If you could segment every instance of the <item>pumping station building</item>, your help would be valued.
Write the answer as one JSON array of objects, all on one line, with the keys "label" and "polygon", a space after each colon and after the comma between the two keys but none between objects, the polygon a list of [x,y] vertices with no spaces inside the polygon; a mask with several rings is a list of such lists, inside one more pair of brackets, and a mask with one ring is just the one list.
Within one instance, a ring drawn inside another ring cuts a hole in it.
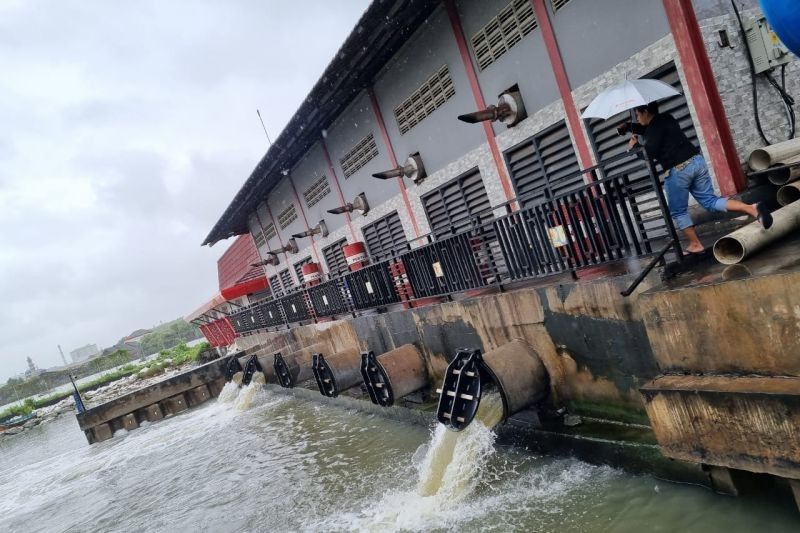
[{"label": "pumping station building", "polygon": [[[662,169],[650,165],[615,128],[631,116],[625,112],[605,120],[580,117],[598,93],[625,80],[657,79],[680,92],[659,102],[661,112],[671,114],[708,163],[715,190],[723,196],[740,194],[747,203],[775,201],[769,173],[754,174],[745,164],[753,150],[794,137],[793,117],[783,95],[800,95],[800,62],[773,37],[756,1],[732,2],[707,0],[378,0],[370,5],[312,89],[211,230],[203,245],[237,238],[220,261],[220,293],[190,316],[214,346],[237,346],[242,362],[257,366],[271,383],[317,389],[326,396],[351,395],[381,405],[436,406],[439,420],[457,431],[470,422],[485,387],[500,389],[507,424],[526,445],[709,484],[719,491],[735,493],[756,473],[800,494],[800,275],[797,271],[797,238],[787,231],[755,254],[749,241],[722,246],[724,265],[707,256],[684,259],[661,187]],[[690,213],[706,246],[749,222],[692,208]]]}]

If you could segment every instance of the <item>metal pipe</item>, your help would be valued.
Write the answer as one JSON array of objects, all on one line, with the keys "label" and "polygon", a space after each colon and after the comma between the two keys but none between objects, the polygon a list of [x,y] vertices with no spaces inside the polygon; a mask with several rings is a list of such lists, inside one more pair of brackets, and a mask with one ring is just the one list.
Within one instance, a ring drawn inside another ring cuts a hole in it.
[{"label": "metal pipe", "polygon": [[321,394],[332,398],[336,397],[341,393],[362,383],[362,377],[360,372],[361,354],[357,347],[353,347],[341,351],[327,357],[320,353],[313,354],[312,370]]},{"label": "metal pipe", "polygon": [[782,206],[786,206],[800,199],[800,181],[795,181],[782,186],[777,193],[777,201]]},{"label": "metal pipe", "polygon": [[514,340],[484,354],[479,350],[460,350],[448,367],[440,390],[441,394],[437,411],[437,419],[451,429],[459,431],[467,427],[472,421],[477,413],[483,391],[492,384],[496,386],[502,398],[504,420],[523,409],[537,403],[549,394],[549,375],[536,351],[526,341]]},{"label": "metal pipe", "polygon": [[798,156],[800,156],[800,138],[796,138],[790,140],[753,150],[748,159],[748,164],[751,169],[757,171],[765,170],[776,164]]},{"label": "metal pipe", "polygon": [[274,360],[273,364],[276,376],[280,385],[285,388],[293,388],[298,384],[310,379],[313,375],[312,368],[313,354],[322,352],[327,349],[327,343],[320,342],[283,356],[281,352],[274,353]]},{"label": "metal pipe", "polygon": [[768,230],[763,229],[759,222],[754,222],[743,227],[726,236],[721,238],[714,244],[713,251],[715,257],[721,264],[736,264],[768,245],[786,236],[800,226],[800,202],[794,202],[772,213],[773,221],[772,227]]},{"label": "metal pipe", "polygon": [[768,180],[775,185],[784,185],[790,182],[800,179],[800,156],[796,156],[788,159],[772,167],[773,172],[768,175]]},{"label": "metal pipe", "polygon": [[392,406],[396,401],[429,385],[429,379],[425,362],[418,348],[412,344],[406,344],[376,357],[373,351],[361,353],[361,374],[371,399],[373,403],[386,407]]}]

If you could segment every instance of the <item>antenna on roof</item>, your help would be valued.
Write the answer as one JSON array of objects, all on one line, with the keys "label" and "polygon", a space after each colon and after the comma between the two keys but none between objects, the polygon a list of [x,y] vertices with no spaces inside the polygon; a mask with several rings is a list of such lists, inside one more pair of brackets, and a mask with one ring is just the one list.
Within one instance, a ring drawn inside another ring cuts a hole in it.
[{"label": "antenna on roof", "polygon": [[266,137],[270,147],[272,143],[267,132],[264,122],[259,110],[257,108],[257,113],[260,121],[264,130]]}]

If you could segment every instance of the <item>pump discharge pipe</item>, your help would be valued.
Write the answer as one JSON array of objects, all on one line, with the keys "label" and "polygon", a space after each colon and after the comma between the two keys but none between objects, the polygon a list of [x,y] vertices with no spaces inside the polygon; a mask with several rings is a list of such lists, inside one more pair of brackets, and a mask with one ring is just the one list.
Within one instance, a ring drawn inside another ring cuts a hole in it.
[{"label": "pump discharge pipe", "polygon": [[718,240],[713,247],[714,256],[720,263],[729,265],[738,263],[770,244],[788,235],[800,226],[800,202],[795,201],[777,210],[772,213],[773,223],[770,229],[766,230],[756,221],[745,226]]},{"label": "pump discharge pipe", "polygon": [[500,394],[503,405],[503,420],[524,409],[536,404],[545,398],[549,392],[549,376],[538,354],[526,341],[514,340],[484,354],[479,350],[459,350],[447,369],[440,392],[440,398],[437,411],[437,419],[451,430],[460,431],[467,427],[473,420],[477,411],[484,391],[494,385]]}]

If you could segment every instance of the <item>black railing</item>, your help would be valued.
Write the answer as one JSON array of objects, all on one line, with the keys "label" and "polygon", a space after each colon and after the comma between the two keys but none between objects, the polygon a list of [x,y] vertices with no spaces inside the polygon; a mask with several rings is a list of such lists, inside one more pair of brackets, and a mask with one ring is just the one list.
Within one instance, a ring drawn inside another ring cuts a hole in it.
[{"label": "black railing", "polygon": [[[467,230],[421,245],[398,256],[331,279],[313,287],[299,290],[278,300],[255,304],[234,313],[231,318],[237,333],[246,333],[264,327],[275,327],[396,304],[406,300],[443,296],[523,280],[570,272],[631,258],[655,257],[647,271],[672,247],[678,260],[682,258],[676,232],[668,213],[661,185],[653,167],[645,158],[636,167],[616,174],[608,171],[624,159],[631,160],[631,154],[627,153],[610,158],[596,166],[574,174],[591,175],[592,180],[577,190],[547,199],[520,210],[513,210],[511,206],[524,205],[524,196],[491,208],[492,212],[506,212],[501,217],[489,218],[486,211],[472,215],[472,226]],[[630,172],[641,172],[644,167],[650,178],[630,183]]]}]

